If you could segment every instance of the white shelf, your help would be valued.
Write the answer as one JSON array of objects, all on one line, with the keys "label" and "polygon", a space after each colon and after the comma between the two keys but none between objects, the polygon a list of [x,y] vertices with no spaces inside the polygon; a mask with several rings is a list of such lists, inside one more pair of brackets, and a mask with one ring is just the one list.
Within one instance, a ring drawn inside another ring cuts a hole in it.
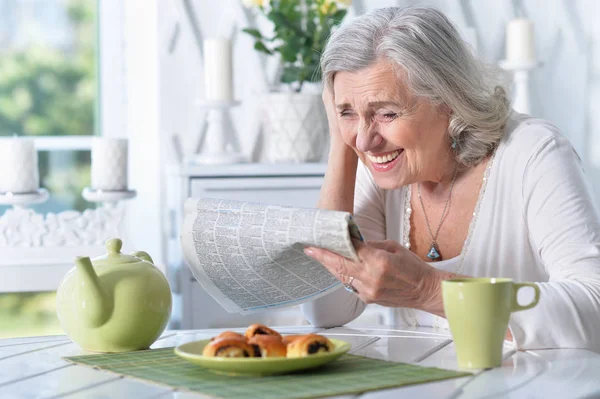
[{"label": "white shelf", "polygon": [[250,163],[246,164],[210,165],[186,164],[188,165],[171,165],[168,169],[169,176],[210,178],[215,177],[219,178],[236,177],[300,176],[323,176],[326,170],[327,164],[323,163],[282,164],[271,163]]}]

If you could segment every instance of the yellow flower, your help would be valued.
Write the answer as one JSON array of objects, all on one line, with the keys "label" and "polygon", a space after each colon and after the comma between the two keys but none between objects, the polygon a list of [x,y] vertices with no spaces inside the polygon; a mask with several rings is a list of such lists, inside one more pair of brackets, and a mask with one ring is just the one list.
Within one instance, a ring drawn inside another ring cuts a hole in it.
[{"label": "yellow flower", "polygon": [[247,8],[257,7],[262,6],[262,7],[266,7],[270,4],[270,0],[242,0],[243,5]]},{"label": "yellow flower", "polygon": [[324,15],[326,15],[333,14],[337,9],[336,5],[334,0],[325,0],[321,5],[319,8],[319,12]]},{"label": "yellow flower", "polygon": [[325,0],[319,8],[319,12],[324,15],[334,14],[338,9],[344,9],[348,8],[351,4],[353,0]]}]

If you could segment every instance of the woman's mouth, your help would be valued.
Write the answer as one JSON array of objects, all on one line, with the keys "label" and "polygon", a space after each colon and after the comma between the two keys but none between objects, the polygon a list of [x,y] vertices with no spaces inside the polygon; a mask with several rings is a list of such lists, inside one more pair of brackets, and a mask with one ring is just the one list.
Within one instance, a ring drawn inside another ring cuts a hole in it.
[{"label": "woman's mouth", "polygon": [[395,166],[403,150],[395,150],[395,151],[385,154],[374,156],[376,155],[366,154],[367,157],[370,161],[373,169],[378,172],[384,172],[389,170]]}]

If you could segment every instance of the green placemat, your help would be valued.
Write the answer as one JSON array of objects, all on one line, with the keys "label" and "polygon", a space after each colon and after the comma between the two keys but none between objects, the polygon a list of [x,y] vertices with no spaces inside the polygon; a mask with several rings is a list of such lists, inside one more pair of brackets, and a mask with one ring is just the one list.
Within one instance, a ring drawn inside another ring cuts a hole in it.
[{"label": "green placemat", "polygon": [[64,358],[71,362],[114,372],[119,374],[208,395],[219,398],[235,399],[253,397],[287,399],[297,399],[360,393],[368,391],[447,379],[471,375],[467,373],[400,363],[396,363],[352,355],[345,355],[336,361],[320,368],[287,375],[260,377],[235,377],[217,374],[187,361],[174,354],[172,347],[152,350],[113,354],[103,354],[68,357]]}]

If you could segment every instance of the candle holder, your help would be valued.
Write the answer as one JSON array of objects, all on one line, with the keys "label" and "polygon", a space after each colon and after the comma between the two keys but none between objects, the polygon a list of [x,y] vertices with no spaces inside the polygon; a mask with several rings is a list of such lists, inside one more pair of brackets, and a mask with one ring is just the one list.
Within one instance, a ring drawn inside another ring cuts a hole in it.
[{"label": "candle holder", "polygon": [[206,164],[227,164],[248,162],[247,157],[239,152],[235,149],[231,149],[230,144],[233,145],[236,141],[235,133],[232,126],[226,126],[230,109],[240,104],[239,101],[215,101],[211,102],[198,104],[201,108],[208,110],[207,122],[208,126],[204,140],[202,152],[193,158],[193,163]]},{"label": "candle holder", "polygon": [[82,197],[89,202],[102,203],[109,208],[115,208],[119,201],[128,200],[136,197],[137,193],[135,190],[114,191],[102,190],[96,190],[89,187],[85,187],[82,192]]},{"label": "candle holder", "polygon": [[542,63],[534,60],[530,61],[521,61],[523,62],[508,60],[504,60],[499,63],[500,67],[513,73],[514,87],[514,99],[511,106],[518,112],[526,114],[531,114],[530,90],[529,85],[529,75],[532,70],[542,65]]},{"label": "candle holder", "polygon": [[28,205],[42,203],[48,200],[49,196],[49,191],[43,188],[41,188],[36,191],[25,193],[11,193],[13,192],[0,193],[0,205],[10,205],[16,208],[23,208]]}]

